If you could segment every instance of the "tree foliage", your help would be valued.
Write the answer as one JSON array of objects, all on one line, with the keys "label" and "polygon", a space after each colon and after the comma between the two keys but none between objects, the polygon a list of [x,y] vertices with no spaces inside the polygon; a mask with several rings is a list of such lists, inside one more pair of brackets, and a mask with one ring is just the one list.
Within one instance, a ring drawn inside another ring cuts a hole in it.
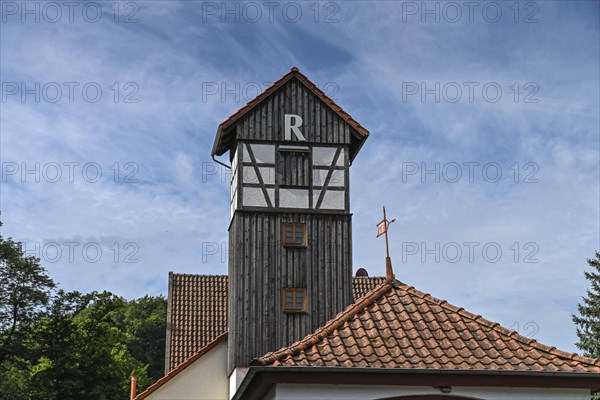
[{"label": "tree foliage", "polygon": [[121,329],[129,335],[130,339],[128,349],[131,355],[136,359],[148,366],[147,372],[149,377],[154,381],[163,376],[164,372],[164,358],[167,302],[165,298],[160,296],[156,297],[148,296],[142,298],[130,301],[122,308],[122,312],[120,313]]},{"label": "tree foliage", "polygon": [[49,277],[37,258],[30,256],[25,256],[21,244],[14,241],[10,238],[4,239],[0,234],[0,364],[6,357],[20,353],[19,346],[24,342],[17,337],[21,331],[19,328],[37,320],[44,312],[50,297],[50,292],[55,286],[53,280]]},{"label": "tree foliage", "polygon": [[[584,355],[595,358],[600,358],[600,252],[596,251],[594,259],[588,259],[587,261],[592,270],[591,272],[584,272],[585,277],[590,283],[590,287],[586,292],[586,296],[582,299],[583,303],[578,304],[578,315],[571,316],[577,328],[577,335],[579,339],[577,347],[584,351]],[[596,393],[592,398],[595,400],[600,400],[600,393]]]},{"label": "tree foliage", "polygon": [[595,252],[595,259],[587,259],[588,265],[594,269],[590,272],[586,271],[585,276],[590,283],[590,287],[587,291],[582,303],[578,305],[578,315],[573,315],[573,320],[577,327],[577,333],[579,340],[577,346],[584,351],[584,354],[589,357],[600,358],[600,252]]},{"label": "tree foliage", "polygon": [[138,387],[142,390],[162,376],[164,364],[164,350],[166,323],[166,300],[162,297],[146,296],[136,300],[128,301],[109,292],[91,293],[68,292],[58,289],[37,258],[25,256],[20,243],[0,237],[0,400],[111,400],[128,398],[131,374],[138,376]]},{"label": "tree foliage", "polygon": [[146,374],[146,367],[141,361],[134,359],[127,349],[128,335],[119,328],[117,316],[126,303],[123,299],[106,292],[83,295],[76,292],[67,293],[60,291],[52,303],[50,315],[36,327],[35,336],[39,345],[39,356],[38,363],[32,367],[32,397],[53,400],[65,399],[80,400],[89,399],[108,400],[126,398],[129,392],[129,378],[132,374],[138,376],[142,385],[147,385],[149,380]]}]

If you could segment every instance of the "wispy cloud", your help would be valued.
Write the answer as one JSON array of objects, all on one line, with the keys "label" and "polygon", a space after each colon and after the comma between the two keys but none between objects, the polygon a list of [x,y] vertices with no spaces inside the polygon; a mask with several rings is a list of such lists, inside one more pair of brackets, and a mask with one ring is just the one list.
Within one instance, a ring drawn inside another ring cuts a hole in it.
[{"label": "wispy cloud", "polygon": [[[390,235],[397,278],[516,330],[533,321],[539,328],[534,338],[567,350],[574,350],[575,334],[569,318],[587,285],[582,275],[586,260],[599,246],[599,59],[597,3],[537,2],[536,23],[523,23],[534,10],[521,8],[518,17],[503,2],[500,21],[488,22],[477,8],[470,23],[466,9],[457,23],[447,22],[453,15],[428,16],[423,23],[420,9],[414,14],[404,1],[317,3],[319,14],[306,3],[297,3],[303,16],[295,23],[291,7],[285,16],[278,7],[271,22],[267,9],[255,23],[252,14],[226,14],[222,23],[221,3],[197,2],[143,2],[120,2],[118,17],[105,3],[101,20],[92,24],[76,13],[72,23],[65,17],[56,23],[21,21],[21,14],[6,15],[1,27],[3,100],[1,125],[3,173],[1,204],[4,233],[24,241],[30,251],[47,251],[45,265],[66,288],[84,290],[111,290],[128,297],[166,292],[167,272],[226,273],[227,231],[229,220],[228,174],[213,168],[209,155],[217,125],[248,100],[247,95],[273,81],[295,65],[321,85],[326,85],[340,104],[372,132],[351,170],[352,206],[355,233],[354,268],[366,267],[372,275],[383,274],[383,243],[371,237],[383,203],[398,220]],[[25,83],[29,89],[40,83],[40,102],[31,94],[7,95],[7,82]],[[481,172],[491,162],[500,168],[503,176],[493,183],[492,169]],[[58,163],[63,178],[52,184],[52,163]],[[52,104],[53,88],[52,82],[62,88],[62,99]],[[492,243],[503,251],[499,260],[492,262]],[[467,242],[477,242],[473,261],[469,260]],[[55,262],[49,262],[58,246],[65,254]],[[503,91],[497,102],[489,100],[498,86]],[[39,163],[39,175],[23,173],[23,168],[35,169]],[[461,166],[461,179],[454,181],[455,164]],[[463,256],[452,263],[456,248],[457,242]],[[93,103],[96,87],[102,89],[102,97]],[[68,83],[77,82],[70,102]],[[102,248],[102,256],[94,262],[96,248]],[[472,183],[469,179],[469,164],[475,170]],[[73,261],[68,258],[69,245],[74,247]],[[7,177],[6,164],[17,171]],[[123,23],[128,14],[138,22]],[[455,100],[457,86],[463,93]]]}]

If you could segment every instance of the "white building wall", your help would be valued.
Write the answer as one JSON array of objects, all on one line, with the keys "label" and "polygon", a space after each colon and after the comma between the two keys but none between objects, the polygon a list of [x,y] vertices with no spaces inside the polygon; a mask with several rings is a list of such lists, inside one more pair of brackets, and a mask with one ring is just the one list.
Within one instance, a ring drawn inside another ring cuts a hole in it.
[{"label": "white building wall", "polygon": [[[443,395],[439,390],[432,387],[373,386],[349,385],[306,385],[278,384],[269,393],[268,399],[285,400],[374,400],[398,396],[419,395],[434,395],[441,396],[440,400],[444,399]],[[501,388],[469,387],[453,387],[450,395],[467,397],[479,400],[590,400],[591,396],[589,390],[581,389],[545,389]]]},{"label": "white building wall", "polygon": [[227,341],[223,341],[211,350],[168,381],[145,399],[150,400],[228,400],[228,380],[226,374],[227,352]]},{"label": "white building wall", "polygon": [[241,384],[248,371],[247,367],[241,368],[243,367],[239,367],[235,369],[229,377],[229,395],[228,399],[231,400],[235,394],[237,390]]}]

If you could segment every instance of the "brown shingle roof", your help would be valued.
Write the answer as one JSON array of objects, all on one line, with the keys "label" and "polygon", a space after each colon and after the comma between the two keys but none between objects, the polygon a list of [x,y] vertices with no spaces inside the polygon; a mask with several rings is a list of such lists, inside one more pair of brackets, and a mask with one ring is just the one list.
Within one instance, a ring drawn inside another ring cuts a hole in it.
[{"label": "brown shingle roof", "polygon": [[[169,282],[165,372],[167,373],[201,349],[227,330],[227,311],[228,277],[224,275],[202,275],[169,273]],[[353,293],[355,299],[360,298],[386,280],[382,277],[354,277],[353,282]]]},{"label": "brown shingle roof", "polygon": [[312,334],[286,348],[281,349],[254,360],[252,365],[275,366],[308,366],[464,370],[480,370],[600,373],[600,361],[561,351],[520,335],[488,320],[398,282],[386,281],[366,296],[350,306]]}]

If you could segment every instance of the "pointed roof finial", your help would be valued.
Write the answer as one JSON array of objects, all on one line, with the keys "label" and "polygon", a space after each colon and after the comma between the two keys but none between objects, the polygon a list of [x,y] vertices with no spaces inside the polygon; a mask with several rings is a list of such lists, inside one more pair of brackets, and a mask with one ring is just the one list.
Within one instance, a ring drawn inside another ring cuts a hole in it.
[{"label": "pointed roof finial", "polygon": [[294,66],[294,67],[291,68],[291,72],[299,72],[299,69],[298,68]]},{"label": "pointed roof finial", "polygon": [[377,237],[382,236],[380,235],[385,235],[386,251],[386,278],[389,280],[395,280],[395,277],[393,271],[391,259],[389,255],[388,229],[389,225],[397,219],[393,219],[390,221],[387,220],[385,205],[383,208],[383,220],[376,225],[378,228],[378,232]]}]

